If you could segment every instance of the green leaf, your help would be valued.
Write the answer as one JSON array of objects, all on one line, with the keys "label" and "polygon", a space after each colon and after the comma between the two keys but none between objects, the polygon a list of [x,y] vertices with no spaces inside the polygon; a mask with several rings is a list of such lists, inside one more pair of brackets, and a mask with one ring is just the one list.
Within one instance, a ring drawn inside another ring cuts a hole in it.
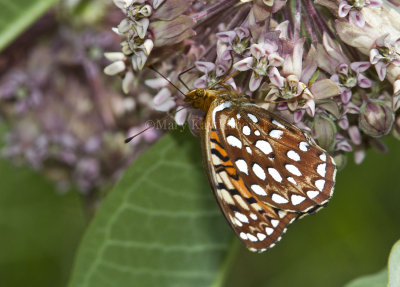
[{"label": "green leaf", "polygon": [[385,269],[375,274],[364,276],[361,277],[352,281],[344,287],[385,287],[387,282],[388,274],[387,270]]},{"label": "green leaf", "polygon": [[42,15],[54,4],[59,1],[57,0],[0,0],[0,51],[3,49],[13,40],[19,35],[36,20]]},{"label": "green leaf", "polygon": [[391,251],[389,259],[388,267],[389,277],[388,287],[396,287],[400,286],[400,239],[394,246]]},{"label": "green leaf", "polygon": [[218,208],[205,176],[201,163],[199,139],[187,133],[174,132],[167,134],[140,157],[124,174],[122,178],[102,204],[82,241],[69,287],[110,286],[198,286],[205,287],[221,280],[221,273],[225,272],[228,258],[226,254],[232,238],[232,234]]},{"label": "green leaf", "polygon": [[386,286],[391,287],[396,287],[400,286],[400,241],[398,241],[393,247],[390,254],[388,262],[388,269],[383,270],[375,274],[369,275],[364,276],[354,280],[345,286],[348,287],[382,287]]},{"label": "green leaf", "polygon": [[78,194],[74,192],[63,194],[58,194],[53,185],[46,180],[40,175],[28,169],[14,167],[10,163],[0,160],[0,244],[1,248],[0,257],[0,286],[39,286],[44,287],[65,286],[68,278],[73,259],[73,255],[77,247],[85,226],[85,223]]}]

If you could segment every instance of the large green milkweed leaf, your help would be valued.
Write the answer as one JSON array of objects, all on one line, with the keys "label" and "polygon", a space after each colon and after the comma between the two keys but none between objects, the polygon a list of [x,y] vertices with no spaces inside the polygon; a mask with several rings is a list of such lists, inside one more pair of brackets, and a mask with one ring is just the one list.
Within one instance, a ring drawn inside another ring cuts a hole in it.
[{"label": "large green milkweed leaf", "polygon": [[400,286],[400,239],[394,246],[391,251],[389,259],[388,267],[389,277],[388,287],[393,287]]},{"label": "large green milkweed leaf", "polygon": [[57,0],[0,0],[0,51],[6,46],[21,33],[30,25],[50,8],[53,4],[59,1]]},{"label": "large green milkweed leaf", "polygon": [[360,278],[354,280],[345,286],[348,287],[386,287],[384,286],[392,287],[396,287],[400,286],[400,241],[398,241],[393,247],[390,253],[388,264],[388,268],[379,272],[375,274],[364,276]]},{"label": "large green milkweed leaf", "polygon": [[375,274],[363,276],[352,281],[344,287],[383,287],[387,286],[388,273],[386,269]]},{"label": "large green milkweed leaf", "polygon": [[212,284],[221,277],[218,273],[222,267],[232,235],[216,204],[201,166],[200,147],[199,140],[186,133],[175,132],[166,135],[139,158],[125,173],[122,178],[102,204],[97,213],[82,243],[76,259],[76,263],[69,287],[110,286],[199,286],[204,287]]}]

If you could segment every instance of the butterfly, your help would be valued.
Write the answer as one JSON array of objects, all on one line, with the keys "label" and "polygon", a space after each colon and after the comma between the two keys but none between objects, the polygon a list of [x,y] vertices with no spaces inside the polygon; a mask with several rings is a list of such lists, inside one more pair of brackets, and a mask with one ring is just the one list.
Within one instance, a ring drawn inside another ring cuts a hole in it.
[{"label": "butterfly", "polygon": [[250,251],[263,252],[272,247],[280,240],[288,225],[300,217],[315,212],[326,204],[332,196],[335,184],[336,166],[333,158],[312,139],[309,135],[285,120],[252,102],[246,95],[238,93],[229,86],[223,85],[223,89],[195,89],[186,94],[184,100],[195,108],[202,110],[205,115],[202,122],[201,135],[203,162],[212,189],[222,212],[237,236]]}]

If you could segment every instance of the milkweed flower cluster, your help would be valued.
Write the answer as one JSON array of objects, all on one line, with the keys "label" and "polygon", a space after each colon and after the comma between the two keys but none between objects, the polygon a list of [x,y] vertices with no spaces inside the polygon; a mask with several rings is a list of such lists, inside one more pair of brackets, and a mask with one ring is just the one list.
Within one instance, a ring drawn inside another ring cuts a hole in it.
[{"label": "milkweed flower cluster", "polygon": [[22,53],[16,48],[10,49],[8,53],[26,54],[26,58],[22,58],[9,69],[0,72],[3,74],[0,83],[0,119],[8,128],[0,151],[3,158],[9,159],[17,165],[27,165],[42,173],[56,183],[61,192],[74,187],[84,194],[90,194],[114,183],[128,164],[143,150],[161,135],[156,130],[137,138],[131,145],[124,145],[125,133],[144,129],[143,117],[132,111],[138,107],[150,118],[154,113],[148,103],[151,96],[145,90],[134,89],[135,99],[129,95],[124,96],[120,89],[114,90],[115,80],[102,74],[102,67],[106,66],[102,57],[105,50],[114,48],[117,39],[112,31],[103,32],[93,29],[78,32],[70,27],[61,25],[56,31],[56,35],[49,40],[36,45],[27,53],[24,46]]},{"label": "milkweed flower cluster", "polygon": [[[121,37],[120,59],[115,59],[106,70],[106,74],[119,74],[124,80],[123,84],[127,92],[135,79],[146,73],[145,62],[156,66],[160,72],[183,89],[183,85],[178,82],[178,71],[194,68],[181,76],[190,88],[204,88],[219,82],[234,72],[239,73],[225,82],[233,88],[248,95],[260,104],[311,134],[321,146],[334,155],[339,166],[345,162],[345,153],[353,151],[358,164],[364,159],[366,148],[373,147],[386,150],[380,138],[391,133],[400,140],[400,15],[398,9],[385,0],[344,1],[340,0],[295,0],[291,1],[273,0],[266,1],[259,0],[189,1],[177,0],[151,1],[113,0],[126,16],[116,30]],[[175,119],[182,125],[188,117],[199,112],[188,109],[180,110],[183,105],[183,96],[170,85],[164,85],[155,97],[155,107],[162,111],[175,111]],[[143,44],[148,41],[148,46],[140,51],[136,48],[135,41]],[[180,6],[179,13],[174,14],[170,8]],[[110,73],[110,68],[119,62],[119,68]],[[144,33],[138,20],[146,23]],[[157,77],[154,81],[163,81]],[[181,17],[187,20],[181,22]]]}]

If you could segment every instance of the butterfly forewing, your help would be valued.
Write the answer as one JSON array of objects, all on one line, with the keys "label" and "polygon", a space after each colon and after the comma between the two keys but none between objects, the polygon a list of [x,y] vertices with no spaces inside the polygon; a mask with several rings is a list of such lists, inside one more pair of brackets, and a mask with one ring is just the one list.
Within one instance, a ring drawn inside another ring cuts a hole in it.
[{"label": "butterfly forewing", "polygon": [[220,139],[218,133],[213,124],[213,108],[217,108],[217,103],[211,107],[203,124],[203,152],[206,166],[210,183],[219,204],[227,220],[241,241],[251,250],[261,252],[273,246],[275,242],[280,240],[281,236],[285,231],[287,226],[298,217],[298,213],[279,210],[261,202],[258,197],[253,195],[244,182],[235,166],[232,162],[228,153]]},{"label": "butterfly forewing", "polygon": [[238,105],[231,105],[225,108],[220,105],[216,107],[210,120],[215,122],[215,127],[221,143],[225,148],[227,155],[238,175],[243,181],[250,192],[262,202],[275,208],[303,213],[314,209],[318,206],[326,203],[332,195],[336,170],[333,160],[328,153],[316,145],[313,140],[299,129],[262,108],[250,103]]}]

